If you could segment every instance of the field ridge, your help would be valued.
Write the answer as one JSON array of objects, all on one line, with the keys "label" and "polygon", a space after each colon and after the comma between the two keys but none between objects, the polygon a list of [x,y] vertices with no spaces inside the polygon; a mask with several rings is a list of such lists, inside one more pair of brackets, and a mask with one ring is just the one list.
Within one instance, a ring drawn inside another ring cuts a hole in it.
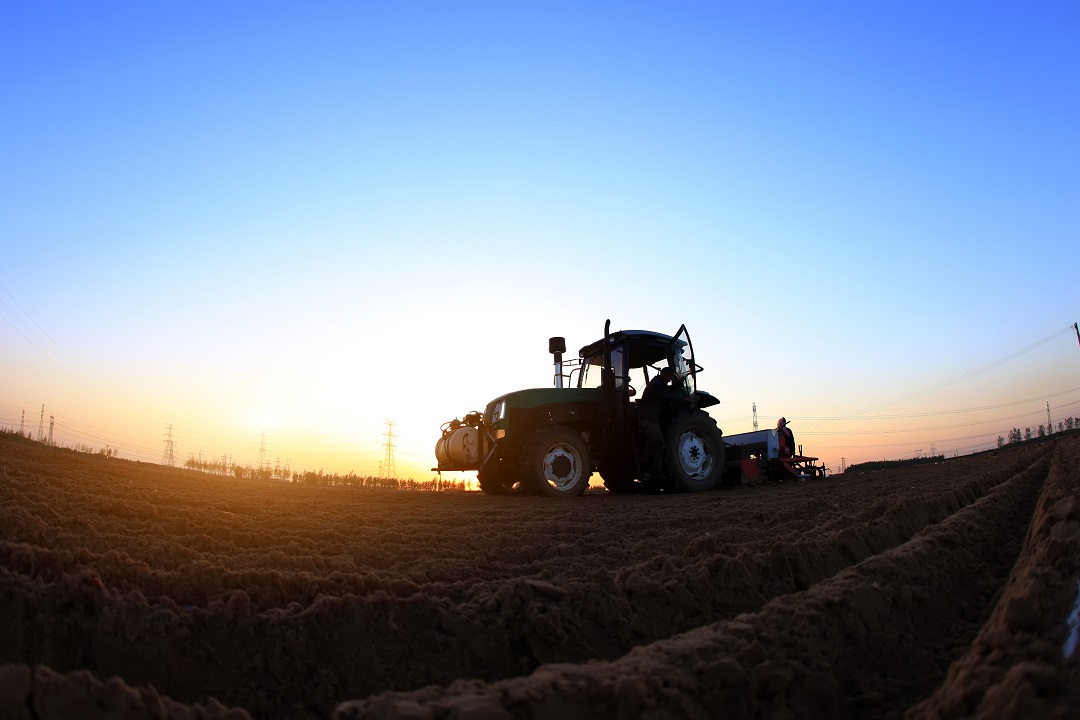
[{"label": "field ridge", "polygon": [[[114,680],[138,695],[149,688],[181,709],[272,717],[367,717],[391,710],[443,717],[468,709],[540,718],[553,708],[564,714],[624,716],[721,712],[740,717],[800,715],[878,717],[947,717],[1014,691],[1024,706],[1055,711],[1055,698],[1074,696],[1075,665],[1051,658],[1076,577],[1080,532],[1075,515],[1079,438],[1067,439],[854,477],[687,495],[640,497],[589,495],[568,503],[463,493],[413,493],[257,483],[0,440],[0,615],[0,662],[28,701],[42,682],[90,688]],[[577,698],[564,708],[553,697]],[[990,655],[998,671],[985,672]]]}]

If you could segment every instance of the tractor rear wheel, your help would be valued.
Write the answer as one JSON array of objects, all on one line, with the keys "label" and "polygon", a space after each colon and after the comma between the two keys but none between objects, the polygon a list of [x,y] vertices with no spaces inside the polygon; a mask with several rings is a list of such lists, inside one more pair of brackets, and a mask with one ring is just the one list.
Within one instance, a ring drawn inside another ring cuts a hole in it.
[{"label": "tractor rear wheel", "polygon": [[538,494],[551,497],[569,497],[581,495],[586,489],[591,475],[591,469],[588,447],[579,433],[562,425],[538,429],[526,443],[522,454],[521,477],[523,483]]},{"label": "tractor rear wheel", "polygon": [[697,410],[689,414],[677,417],[668,429],[664,452],[668,475],[674,483],[675,489],[691,492],[710,490],[717,485],[724,469],[725,449],[722,434],[713,418],[703,411]]}]

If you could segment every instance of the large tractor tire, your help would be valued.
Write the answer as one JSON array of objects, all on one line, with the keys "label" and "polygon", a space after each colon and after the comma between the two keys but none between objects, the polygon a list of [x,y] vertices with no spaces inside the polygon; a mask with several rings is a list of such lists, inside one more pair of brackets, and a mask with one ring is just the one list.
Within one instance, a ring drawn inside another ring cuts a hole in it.
[{"label": "large tractor tire", "polygon": [[572,497],[581,495],[586,489],[591,475],[591,469],[588,447],[579,433],[567,427],[552,426],[537,430],[526,443],[522,454],[521,475],[522,482],[537,494],[550,497]]},{"label": "large tractor tire", "polygon": [[680,416],[674,420],[668,430],[664,448],[667,473],[673,483],[675,489],[690,492],[706,491],[716,487],[724,470],[725,450],[722,434],[713,418],[703,411],[697,410],[689,414]]}]

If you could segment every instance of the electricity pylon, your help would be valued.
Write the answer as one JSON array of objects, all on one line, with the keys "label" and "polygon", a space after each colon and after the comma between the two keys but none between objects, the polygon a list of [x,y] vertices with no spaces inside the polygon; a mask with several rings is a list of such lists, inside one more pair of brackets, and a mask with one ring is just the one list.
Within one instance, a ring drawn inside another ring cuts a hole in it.
[{"label": "electricity pylon", "polygon": [[261,470],[267,469],[268,465],[266,443],[266,432],[262,430],[261,434],[257,467]]},{"label": "electricity pylon", "polygon": [[166,434],[163,436],[164,440],[164,450],[161,464],[170,467],[175,467],[175,445],[173,435],[173,424],[166,424]]},{"label": "electricity pylon", "polygon": [[387,478],[396,479],[396,473],[394,457],[394,449],[395,449],[393,428],[395,424],[393,421],[386,420],[387,432],[383,435],[386,439],[384,447],[384,458],[381,466],[382,472],[382,476]]}]

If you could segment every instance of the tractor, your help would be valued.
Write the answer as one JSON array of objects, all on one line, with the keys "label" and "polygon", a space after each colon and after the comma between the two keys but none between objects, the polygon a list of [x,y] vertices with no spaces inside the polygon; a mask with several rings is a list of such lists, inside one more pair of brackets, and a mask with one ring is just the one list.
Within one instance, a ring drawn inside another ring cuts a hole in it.
[{"label": "tractor", "polygon": [[[725,446],[720,428],[704,409],[720,403],[716,397],[697,388],[698,367],[685,324],[672,336],[650,331],[632,330],[610,332],[610,319],[605,324],[603,338],[581,348],[577,358],[562,359],[567,347],[562,336],[549,339],[549,351],[554,357],[554,387],[518,390],[493,399],[484,409],[444,423],[435,451],[439,471],[476,471],[481,490],[488,494],[535,494],[552,497],[575,497],[587,490],[592,472],[598,472],[606,488],[615,493],[702,491],[716,488],[725,467]],[[642,472],[649,464],[643,454],[644,438],[636,418],[636,395],[664,366],[674,369],[675,377],[670,392],[687,400],[665,411],[659,421],[663,436],[663,472],[660,477]]]}]

